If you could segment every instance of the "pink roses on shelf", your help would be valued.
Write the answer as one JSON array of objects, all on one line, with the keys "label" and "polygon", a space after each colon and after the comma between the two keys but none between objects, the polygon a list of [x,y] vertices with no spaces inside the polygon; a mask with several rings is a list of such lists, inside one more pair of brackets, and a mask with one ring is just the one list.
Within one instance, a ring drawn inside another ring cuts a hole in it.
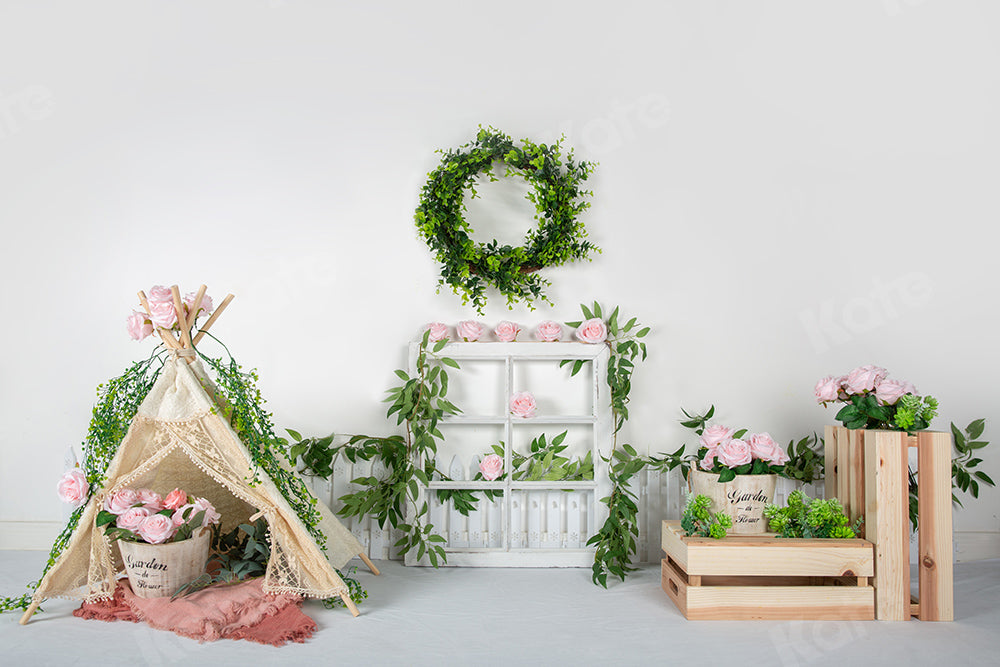
[{"label": "pink roses on shelf", "polygon": [[[126,320],[126,328],[129,335],[133,340],[141,341],[152,334],[155,327],[170,329],[177,328],[178,322],[177,311],[174,303],[172,289],[160,285],[156,285],[150,289],[147,299],[149,313],[133,310]],[[213,301],[207,294],[203,295],[197,311],[192,318],[191,312],[195,306],[194,302],[197,296],[197,292],[189,292],[182,298],[181,305],[185,319],[190,323],[203,314],[210,314],[213,309]]]},{"label": "pink roses on shelf", "polygon": [[436,342],[448,339],[449,337],[449,330],[448,326],[440,322],[433,322],[427,325],[426,329],[430,332],[429,339],[432,342]]},{"label": "pink roses on shelf", "polygon": [[521,328],[515,323],[508,321],[502,321],[494,328],[494,334],[500,342],[512,342],[516,341],[517,335],[521,332]]},{"label": "pink roses on shelf", "polygon": [[510,413],[521,418],[531,418],[535,416],[536,412],[536,402],[534,396],[529,392],[516,392],[511,396],[510,403]]},{"label": "pink roses on shelf", "polygon": [[479,465],[480,472],[487,481],[493,481],[502,475],[504,465],[503,458],[496,454],[490,454],[483,459]]},{"label": "pink roses on shelf", "polygon": [[106,535],[111,539],[158,544],[181,541],[190,537],[194,530],[220,523],[221,517],[208,499],[190,496],[181,489],[174,489],[165,498],[151,489],[135,489],[125,488],[108,495],[105,499],[96,521],[98,527],[105,526]]},{"label": "pink roses on shelf", "polygon": [[57,485],[57,492],[60,500],[70,505],[75,509],[85,504],[89,497],[89,486],[84,473],[80,468],[76,467],[63,474]]},{"label": "pink roses on shelf", "polygon": [[700,466],[703,470],[719,473],[719,482],[731,481],[738,474],[773,474],[779,472],[781,468],[789,459],[787,453],[766,432],[747,435],[746,429],[737,431],[729,426],[713,425],[705,428],[699,441]]},{"label": "pink roses on shelf", "polygon": [[535,331],[535,337],[539,340],[545,342],[552,342],[559,341],[562,336],[562,326],[556,322],[549,320],[543,322],[538,325]]},{"label": "pink roses on shelf", "polygon": [[607,327],[603,320],[599,318],[591,318],[582,323],[575,333],[576,338],[584,343],[597,344],[605,341],[608,333]]},{"label": "pink roses on shelf", "polygon": [[477,321],[466,320],[459,323],[456,328],[458,336],[464,341],[469,342],[474,342],[479,340],[485,332],[485,327]]},{"label": "pink roses on shelf", "polygon": [[850,402],[853,396],[861,396],[872,393],[880,405],[895,405],[900,398],[907,394],[918,395],[915,386],[909,382],[889,379],[887,370],[873,365],[864,365],[856,368],[843,376],[826,376],[817,382],[814,391],[817,402],[824,405],[831,402]]}]

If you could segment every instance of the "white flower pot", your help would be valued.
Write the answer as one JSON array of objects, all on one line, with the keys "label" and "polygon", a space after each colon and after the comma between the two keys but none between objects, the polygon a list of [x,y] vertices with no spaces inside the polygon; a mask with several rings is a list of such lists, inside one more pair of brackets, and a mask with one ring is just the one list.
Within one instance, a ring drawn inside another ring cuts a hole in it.
[{"label": "white flower pot", "polygon": [[143,542],[118,541],[124,566],[133,592],[140,598],[168,597],[173,595],[180,587],[192,581],[205,572],[209,553],[211,530],[201,530],[195,536],[183,541],[156,545]]},{"label": "white flower pot", "polygon": [[732,534],[757,534],[766,532],[766,520],[763,515],[764,506],[773,502],[777,478],[777,474],[757,475],[737,475],[731,482],[718,483],[718,474],[691,469],[688,478],[690,491],[696,495],[706,495],[712,499],[712,512],[723,512],[731,517],[733,525],[728,532]]}]

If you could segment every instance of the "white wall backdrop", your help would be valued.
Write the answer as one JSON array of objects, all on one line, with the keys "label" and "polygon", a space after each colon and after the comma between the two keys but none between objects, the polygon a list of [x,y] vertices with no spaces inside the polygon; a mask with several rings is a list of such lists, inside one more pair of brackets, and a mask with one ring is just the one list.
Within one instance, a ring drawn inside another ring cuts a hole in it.
[{"label": "white wall backdrop", "polygon": [[[331,3],[282,0],[130,2],[6,2],[0,5],[0,305],[0,546],[45,545],[64,512],[53,491],[68,447],[83,441],[97,385],[152,348],[127,339],[123,323],[138,290],[162,283],[238,295],[215,329],[242,362],[257,367],[277,425],[310,433],[393,432],[380,400],[405,360],[406,343],[430,319],[452,323],[474,316],[451,292],[435,293],[437,268],[411,221],[421,185],[439,160],[434,150],[459,146],[487,123],[518,137],[551,140],[563,132],[579,157],[599,161],[586,226],[604,252],[589,263],[551,270],[553,308],[507,310],[497,299],[482,320],[575,320],[580,300],[617,304],[652,327],[649,361],[636,372],[628,439],[643,451],[672,451],[685,441],[678,408],[701,410],[715,403],[723,422],[769,431],[782,442],[821,429],[833,413],[816,406],[810,392],[817,378],[865,363],[881,364],[942,401],[937,428],[987,417],[987,473],[1000,480],[995,251],[1000,109],[999,6],[989,2],[878,0],[834,2],[409,2]],[[519,239],[531,220],[516,184],[492,185],[469,215],[481,237]],[[1000,556],[999,492],[987,489],[956,514],[956,529],[984,555]]]}]

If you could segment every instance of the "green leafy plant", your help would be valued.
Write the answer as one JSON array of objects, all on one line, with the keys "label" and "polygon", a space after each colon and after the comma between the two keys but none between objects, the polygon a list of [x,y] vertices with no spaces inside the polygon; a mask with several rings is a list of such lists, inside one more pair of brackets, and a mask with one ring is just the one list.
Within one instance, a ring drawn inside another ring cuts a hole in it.
[{"label": "green leafy plant", "polygon": [[[586,230],[578,216],[591,205],[582,199],[592,193],[581,188],[595,167],[592,162],[575,162],[572,150],[563,159],[561,139],[552,145],[536,144],[524,138],[519,146],[508,136],[493,128],[480,128],[475,140],[455,150],[439,151],[443,156],[441,163],[428,177],[415,212],[416,226],[441,265],[440,285],[448,284],[464,303],[471,302],[481,315],[486,303],[486,286],[492,286],[505,296],[509,307],[519,300],[531,306],[536,299],[548,301],[541,289],[549,283],[536,273],[539,269],[585,258],[599,249],[586,239]],[[532,188],[526,198],[535,205],[538,226],[527,234],[523,247],[500,246],[497,241],[478,243],[471,238],[473,230],[463,216],[465,192],[475,198],[477,178],[484,175],[491,181],[498,181],[491,171],[495,162],[502,162],[506,167],[505,177],[520,175]]]},{"label": "green leafy plant", "polygon": [[710,537],[716,539],[720,539],[726,536],[727,530],[732,527],[732,518],[723,512],[712,513],[710,510],[712,502],[710,497],[703,495],[695,495],[691,494],[688,498],[681,520],[681,526],[687,536]]},{"label": "green leafy plant", "polygon": [[785,508],[772,504],[765,506],[764,515],[769,521],[769,528],[783,538],[838,538],[843,539],[856,537],[862,522],[860,518],[852,527],[838,499],[811,499],[800,490],[795,490],[789,494]]}]

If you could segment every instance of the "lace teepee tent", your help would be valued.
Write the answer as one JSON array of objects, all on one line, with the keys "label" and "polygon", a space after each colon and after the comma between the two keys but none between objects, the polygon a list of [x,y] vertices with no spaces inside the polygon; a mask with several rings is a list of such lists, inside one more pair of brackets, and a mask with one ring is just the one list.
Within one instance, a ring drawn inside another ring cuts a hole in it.
[{"label": "lace teepee tent", "polygon": [[[190,332],[206,289],[202,286],[186,316],[176,285],[172,289],[179,326],[179,337],[162,327],[156,330],[171,352],[107,468],[104,481],[93,493],[64,549],[43,577],[21,622],[26,623],[42,600],[54,597],[81,598],[88,601],[111,598],[122,569],[119,553],[94,523],[106,497],[124,488],[150,488],[164,495],[178,486],[194,496],[207,498],[221,514],[223,532],[264,517],[268,523],[271,551],[263,584],[265,592],[288,592],[321,599],[340,597],[355,616],[359,613],[349,594],[348,588],[336,571],[357,555],[378,575],[359,542],[304,485],[283,457],[265,447],[252,453],[229,424],[230,406],[216,389],[196,355],[194,347],[232,298],[230,294],[192,340]],[[147,313],[151,312],[144,293],[138,293]]]}]

